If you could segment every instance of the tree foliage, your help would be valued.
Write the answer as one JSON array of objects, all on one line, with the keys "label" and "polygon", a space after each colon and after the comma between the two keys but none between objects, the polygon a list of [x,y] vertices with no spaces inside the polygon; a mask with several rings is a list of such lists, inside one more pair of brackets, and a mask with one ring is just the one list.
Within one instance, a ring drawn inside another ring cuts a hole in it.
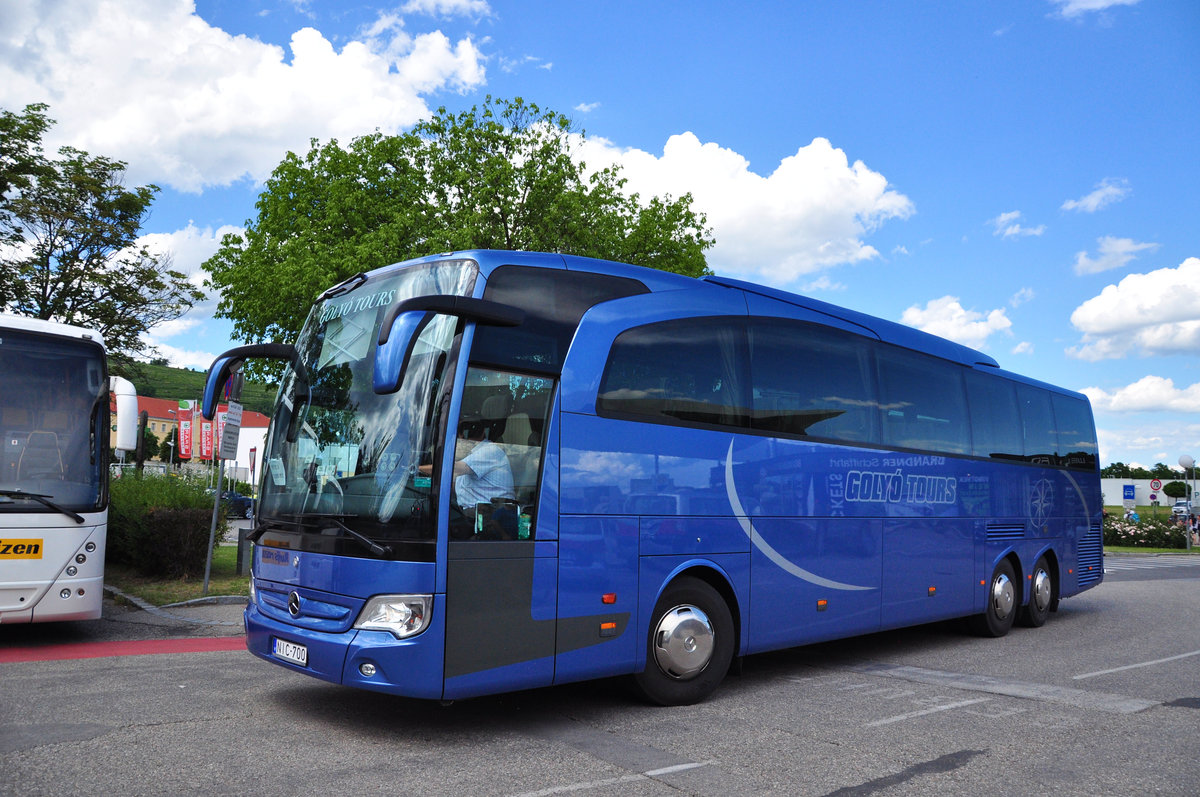
[{"label": "tree foliage", "polygon": [[19,115],[0,109],[0,308],[17,314],[91,327],[103,334],[111,352],[131,357],[147,350],[141,335],[161,322],[177,318],[204,295],[171,267],[171,256],[152,253],[136,240],[158,188],[150,184],[127,189],[123,183],[127,164],[70,147],[59,148],[57,159],[43,155],[41,139],[52,123],[45,115],[46,105],[32,104]]},{"label": "tree foliage", "polygon": [[691,196],[642,198],[623,193],[624,182],[615,168],[591,173],[572,154],[574,136],[569,118],[520,100],[491,100],[457,115],[444,109],[400,135],[371,134],[356,138],[345,148],[334,139],[323,145],[314,139],[304,157],[290,152],[273,172],[257,202],[257,218],[248,222],[244,235],[226,235],[218,252],[203,265],[222,297],[217,314],[233,321],[236,336],[249,341],[289,341],[299,328],[313,300],[326,288],[356,273],[430,253],[475,248],[552,251],[619,260],[695,276],[709,273],[703,252],[714,243],[703,215],[693,210]]},{"label": "tree foliage", "polygon": [[1157,478],[1164,480],[1177,478],[1178,473],[1164,463],[1157,463],[1150,469],[1139,466],[1131,466],[1122,462],[1114,462],[1101,469],[1101,476],[1105,478],[1123,478],[1145,480]]}]

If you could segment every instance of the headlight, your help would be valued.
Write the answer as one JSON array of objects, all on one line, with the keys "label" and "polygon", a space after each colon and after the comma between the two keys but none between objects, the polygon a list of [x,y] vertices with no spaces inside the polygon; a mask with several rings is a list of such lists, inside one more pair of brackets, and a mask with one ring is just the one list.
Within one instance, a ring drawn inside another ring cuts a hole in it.
[{"label": "headlight", "polygon": [[370,599],[364,607],[354,625],[355,628],[388,631],[398,638],[412,637],[424,630],[428,623],[432,602],[432,595],[380,595]]}]

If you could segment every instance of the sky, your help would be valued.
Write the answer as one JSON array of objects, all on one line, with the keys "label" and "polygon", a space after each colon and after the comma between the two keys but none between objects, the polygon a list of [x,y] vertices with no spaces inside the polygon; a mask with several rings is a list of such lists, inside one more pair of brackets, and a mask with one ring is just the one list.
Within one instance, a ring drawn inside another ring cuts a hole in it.
[{"label": "sky", "polygon": [[[985,351],[1006,369],[1086,393],[1095,408],[1102,462],[1175,465],[1182,454],[1200,457],[1200,4],[1192,0],[1053,0],[934,2],[881,0],[738,3],[717,0],[575,3],[558,0],[406,0],[370,3],[323,0],[6,0],[0,2],[0,107],[13,111],[44,101],[57,124],[46,139],[48,152],[66,144],[128,162],[127,184],[160,186],[142,240],[202,285],[201,263],[256,216],[254,204],[265,180],[287,151],[305,153],[310,141],[403,131],[441,107],[460,112],[493,97],[523,99],[570,116],[581,135],[575,151],[591,167],[619,164],[631,190],[644,196],[691,193],[717,239],[707,258],[714,272],[778,287],[930,331]],[[213,318],[217,296],[149,335],[172,365],[203,370],[234,341],[229,321]]]}]

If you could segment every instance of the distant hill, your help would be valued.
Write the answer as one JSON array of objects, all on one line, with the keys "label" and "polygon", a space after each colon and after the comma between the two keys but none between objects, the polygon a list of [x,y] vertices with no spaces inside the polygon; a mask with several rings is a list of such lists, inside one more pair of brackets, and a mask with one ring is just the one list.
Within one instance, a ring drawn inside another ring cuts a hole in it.
[{"label": "distant hill", "polygon": [[[139,363],[135,366],[138,371],[130,376],[138,395],[162,399],[197,400],[202,399],[206,373],[167,366]],[[277,390],[276,386],[247,382],[243,386],[242,402],[245,409],[259,412],[269,416],[271,411]]]}]

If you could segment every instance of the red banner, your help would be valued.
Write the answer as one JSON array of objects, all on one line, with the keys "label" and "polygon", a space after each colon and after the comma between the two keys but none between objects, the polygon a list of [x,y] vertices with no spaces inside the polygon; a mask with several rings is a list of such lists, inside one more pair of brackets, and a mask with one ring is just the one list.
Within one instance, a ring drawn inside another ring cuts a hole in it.
[{"label": "red banner", "polygon": [[213,425],[211,421],[206,420],[202,420],[200,424],[200,459],[211,460],[213,457]]},{"label": "red banner", "polygon": [[182,460],[186,460],[192,458],[193,438],[193,411],[190,409],[182,409],[178,411],[178,423],[179,427],[178,442],[178,457]]}]

